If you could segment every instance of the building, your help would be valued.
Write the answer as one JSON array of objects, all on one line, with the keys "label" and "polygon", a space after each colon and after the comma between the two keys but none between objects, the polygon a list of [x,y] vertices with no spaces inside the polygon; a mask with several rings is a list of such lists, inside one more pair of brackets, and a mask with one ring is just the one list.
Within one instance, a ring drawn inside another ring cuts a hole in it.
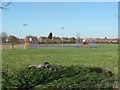
[{"label": "building", "polygon": [[43,43],[47,42],[48,37],[42,36],[40,36],[38,40],[39,40],[39,43]]},{"label": "building", "polygon": [[53,37],[52,40],[53,42],[60,43],[61,41],[60,37]]},{"label": "building", "polygon": [[26,36],[25,39],[25,43],[35,44],[39,44],[37,43],[39,42],[36,36]]},{"label": "building", "polygon": [[63,42],[70,42],[70,39],[67,37],[61,37],[61,40],[63,40]]},{"label": "building", "polygon": [[20,44],[24,44],[25,43],[25,39],[19,38],[19,42]]}]

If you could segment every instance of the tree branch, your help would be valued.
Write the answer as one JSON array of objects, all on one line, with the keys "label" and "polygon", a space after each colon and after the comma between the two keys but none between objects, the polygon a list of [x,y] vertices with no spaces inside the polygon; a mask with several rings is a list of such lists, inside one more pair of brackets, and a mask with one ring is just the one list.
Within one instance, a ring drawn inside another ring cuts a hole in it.
[{"label": "tree branch", "polygon": [[9,0],[11,1],[6,4],[7,5],[2,4],[0,8],[1,9],[3,10],[8,8],[5,7],[8,7],[11,3],[12,0]]}]

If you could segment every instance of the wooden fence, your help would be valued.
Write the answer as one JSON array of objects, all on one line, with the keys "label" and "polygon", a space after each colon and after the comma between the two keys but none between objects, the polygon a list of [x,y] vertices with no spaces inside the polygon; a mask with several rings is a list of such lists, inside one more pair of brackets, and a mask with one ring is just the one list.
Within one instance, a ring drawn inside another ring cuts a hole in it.
[{"label": "wooden fence", "polygon": [[12,48],[19,49],[24,49],[25,45],[23,44],[13,44],[9,43],[11,44],[2,44],[2,49],[14,49]]}]

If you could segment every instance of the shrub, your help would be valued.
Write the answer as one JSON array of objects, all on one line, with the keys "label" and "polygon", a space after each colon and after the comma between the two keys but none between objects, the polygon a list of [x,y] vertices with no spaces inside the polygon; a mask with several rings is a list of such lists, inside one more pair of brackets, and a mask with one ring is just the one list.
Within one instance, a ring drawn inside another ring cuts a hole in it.
[{"label": "shrub", "polygon": [[22,89],[26,89],[24,90],[38,88],[41,90],[42,89],[48,90],[66,89],[71,90],[85,88],[113,88],[114,78],[114,74],[110,71],[105,70],[99,67],[87,67],[73,66],[65,67],[67,66],[56,65],[52,65],[47,62],[43,63],[44,67],[28,67],[16,72],[12,73],[8,73],[7,71],[3,71],[2,73],[3,77],[3,90],[7,88],[16,88],[21,90]]}]

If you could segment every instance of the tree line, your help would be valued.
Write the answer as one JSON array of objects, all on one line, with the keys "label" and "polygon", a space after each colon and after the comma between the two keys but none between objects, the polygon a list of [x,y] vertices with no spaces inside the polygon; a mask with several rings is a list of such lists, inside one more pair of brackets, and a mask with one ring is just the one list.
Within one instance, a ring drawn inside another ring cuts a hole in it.
[{"label": "tree line", "polygon": [[13,44],[19,43],[19,38],[17,38],[17,37],[13,35],[9,35],[5,32],[2,32],[0,33],[1,43],[15,43]]}]

